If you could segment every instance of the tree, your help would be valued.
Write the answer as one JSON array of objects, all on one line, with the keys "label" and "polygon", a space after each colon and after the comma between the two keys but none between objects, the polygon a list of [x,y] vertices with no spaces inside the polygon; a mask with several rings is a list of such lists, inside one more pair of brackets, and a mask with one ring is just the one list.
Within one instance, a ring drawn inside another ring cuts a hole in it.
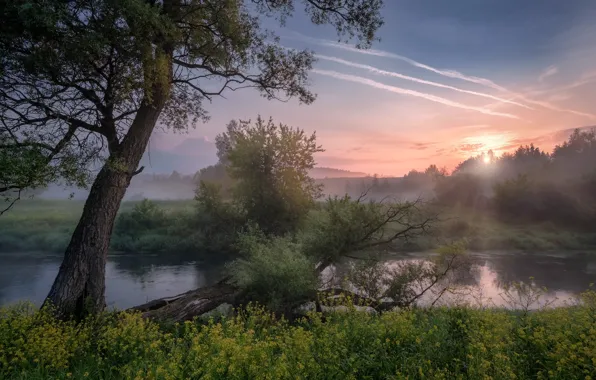
[{"label": "tree", "polygon": [[360,197],[353,199],[349,196],[329,198],[320,212],[309,215],[307,228],[299,234],[304,253],[318,263],[317,268],[320,272],[330,265],[334,264],[351,253],[360,252],[383,251],[399,240],[406,241],[428,233],[436,221],[436,216],[429,213],[420,199],[410,202],[398,202],[394,199],[387,197],[380,201],[366,200],[366,193],[362,193]]},{"label": "tree", "polygon": [[513,154],[505,153],[497,160],[501,177],[508,178],[514,178],[519,175],[531,173],[535,174],[541,174],[544,170],[548,168],[551,162],[550,155],[539,148],[532,145],[520,146]]},{"label": "tree", "polygon": [[226,166],[221,163],[217,163],[217,164],[206,167],[198,171],[194,176],[193,180],[198,186],[203,182],[220,185],[221,191],[224,198],[229,198],[231,189],[234,184],[234,180],[230,178],[229,174],[227,172]]},{"label": "tree", "polygon": [[[2,193],[49,182],[60,176],[78,183],[89,174],[89,162],[96,162],[101,167],[94,180],[80,220],[66,249],[64,260],[46,301],[54,306],[58,317],[98,312],[104,308],[105,262],[113,225],[119,206],[132,177],[143,169],[137,167],[157,122],[174,129],[186,129],[209,117],[202,104],[225,91],[254,87],[267,99],[296,98],[309,105],[316,97],[307,88],[308,73],[313,64],[313,53],[284,49],[272,32],[261,29],[260,17],[276,17],[282,24],[293,12],[297,1],[244,0],[128,0],[116,1],[94,0],[0,0],[3,23],[0,30],[0,155],[2,169]],[[313,24],[333,24],[341,39],[358,38],[360,47],[370,47],[382,22],[380,15],[382,0],[301,0]],[[6,167],[7,159],[17,163]]]},{"label": "tree", "polygon": [[314,154],[324,150],[316,142],[315,132],[309,136],[303,130],[282,124],[275,124],[272,119],[265,121],[259,116],[254,124],[249,121],[231,121],[227,126],[226,131],[216,137],[216,144],[220,161],[226,165],[229,175],[236,182],[232,191],[235,197],[246,213],[247,218],[256,223],[266,233],[280,234],[293,230],[297,224],[306,214],[316,199],[321,196],[322,189],[308,173],[315,165]]},{"label": "tree", "polygon": [[448,173],[446,167],[438,168],[435,164],[431,164],[425,171],[424,173],[429,177],[434,180],[440,177],[446,177]]},{"label": "tree", "polygon": [[574,131],[564,143],[555,147],[552,154],[554,166],[562,176],[567,177],[576,175],[577,173],[586,174],[590,174],[594,172],[594,162],[596,162],[596,127],[588,131],[582,131],[576,128]]},{"label": "tree", "polygon": [[[290,311],[300,304],[317,299],[320,274],[327,267],[353,255],[379,253],[391,247],[392,243],[426,234],[437,219],[426,211],[420,201],[399,203],[386,198],[382,201],[364,201],[364,194],[354,200],[348,196],[331,198],[318,211],[309,213],[308,220],[295,236],[266,236],[261,229],[249,227],[239,235],[235,245],[241,256],[228,265],[229,277],[212,286],[191,291],[172,297],[155,300],[132,309],[143,312],[143,317],[180,321],[189,320],[213,309],[225,302],[238,306],[250,301],[257,301],[283,313]],[[431,280],[430,289],[452,269],[452,263],[448,263],[449,269],[435,278],[430,276],[436,272],[425,272],[425,280]],[[375,301],[380,310],[403,304],[379,302]],[[217,199],[209,204],[222,205]],[[342,294],[346,290],[338,289]]]},{"label": "tree", "polygon": [[172,182],[180,182],[182,179],[182,177],[180,173],[175,170],[174,170],[169,177],[169,181]]}]

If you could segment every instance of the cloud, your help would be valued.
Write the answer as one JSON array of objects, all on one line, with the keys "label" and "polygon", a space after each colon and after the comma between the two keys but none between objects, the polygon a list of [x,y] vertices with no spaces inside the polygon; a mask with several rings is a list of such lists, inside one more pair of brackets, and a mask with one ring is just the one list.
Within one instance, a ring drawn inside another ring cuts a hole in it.
[{"label": "cloud", "polygon": [[467,144],[462,144],[458,146],[458,150],[464,152],[475,152],[479,150],[485,146],[485,144],[481,143],[465,143]]},{"label": "cloud", "polygon": [[465,75],[457,71],[453,70],[438,69],[428,65],[400,55],[384,51],[373,49],[359,49],[350,45],[340,43],[336,42],[305,37],[308,40],[320,45],[327,46],[358,53],[396,59],[406,62],[416,67],[420,68],[448,77],[462,80],[482,85],[505,92],[511,92],[503,87],[488,79],[474,76]]},{"label": "cloud", "polygon": [[437,144],[433,142],[426,143],[422,142],[417,142],[419,143],[414,143],[411,147],[410,145],[410,149],[419,150],[425,150]]},{"label": "cloud", "polygon": [[370,149],[362,146],[357,146],[350,148],[346,149],[346,153],[363,152],[370,152]]},{"label": "cloud", "polygon": [[394,72],[379,69],[375,67],[363,64],[361,64],[345,60],[335,57],[316,54],[315,56],[320,59],[326,60],[342,64],[347,66],[364,69],[376,74],[389,76],[407,80],[419,83],[433,86],[452,90],[477,96],[484,97],[503,102],[508,103],[529,109],[533,109],[527,105],[484,93],[463,89],[453,86],[409,76]]},{"label": "cloud", "polygon": [[[533,100],[529,99],[523,94],[514,94],[509,100],[517,99],[521,99],[529,103],[530,103],[559,112],[569,113],[584,117],[594,120],[596,120],[596,115],[589,113],[578,111],[572,109],[562,108],[550,103],[543,101]],[[489,104],[484,106],[486,108],[491,108],[504,103],[501,102]]]},{"label": "cloud", "polygon": [[363,84],[376,88],[404,95],[407,95],[421,98],[449,106],[478,112],[489,115],[497,116],[515,119],[520,119],[516,115],[505,113],[497,112],[486,108],[471,106],[460,103],[444,98],[430,94],[388,85],[362,77],[352,75],[344,74],[338,72],[326,70],[315,69],[311,72],[318,74],[327,76],[342,80]]},{"label": "cloud", "polygon": [[545,69],[540,75],[538,79],[539,82],[543,82],[545,79],[558,73],[558,69],[557,67],[553,65]]},{"label": "cloud", "polygon": [[532,96],[551,93],[556,93],[561,92],[575,88],[580,87],[593,82],[596,81],[596,71],[590,72],[583,74],[580,79],[566,85],[558,87],[544,89],[532,91],[530,91],[525,95],[530,95]]},{"label": "cloud", "polygon": [[[328,41],[320,42],[322,45],[334,47],[350,51],[402,60],[416,67],[422,68],[447,77],[458,79],[482,85],[510,94],[512,97],[505,102],[509,103],[515,99],[520,99],[528,103],[536,105],[559,112],[565,112],[574,114],[592,119],[596,119],[596,115],[579,111],[559,107],[547,102],[530,99],[526,95],[517,93],[497,84],[489,79],[473,76],[465,75],[457,71],[437,69],[433,67],[416,61],[409,58],[388,52],[371,49],[367,50],[358,49],[349,45]],[[499,103],[506,103],[501,101]]]},{"label": "cloud", "polygon": [[[569,113],[592,119],[596,119],[596,115],[584,112],[559,107],[547,102],[530,99],[526,95],[514,92],[486,78],[467,75],[454,70],[439,69],[403,56],[389,52],[373,49],[359,49],[353,46],[332,41],[313,38],[296,33],[296,38],[324,46],[332,47],[361,54],[397,59],[408,63],[416,67],[430,71],[446,77],[458,79],[492,88],[508,94],[510,97],[507,103],[516,99],[520,99],[527,103],[536,105],[559,112]],[[494,106],[495,105],[488,105],[484,108]],[[499,105],[506,102],[499,101]]]},{"label": "cloud", "polygon": [[549,96],[546,98],[550,101],[564,101],[570,99],[572,95],[570,93],[566,92],[562,92],[560,93],[556,93]]}]

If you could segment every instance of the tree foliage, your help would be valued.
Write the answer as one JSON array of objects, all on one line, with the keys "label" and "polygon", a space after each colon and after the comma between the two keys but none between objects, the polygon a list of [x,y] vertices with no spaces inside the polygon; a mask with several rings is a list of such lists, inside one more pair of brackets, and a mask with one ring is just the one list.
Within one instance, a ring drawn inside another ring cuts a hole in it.
[{"label": "tree foliage", "polygon": [[[193,127],[200,121],[209,118],[203,103],[227,91],[250,87],[255,88],[267,99],[297,98],[304,103],[311,103],[316,96],[307,89],[307,74],[313,63],[312,52],[283,49],[276,35],[260,26],[264,17],[276,17],[282,22],[293,14],[298,1],[244,0],[175,1],[127,0],[121,1],[83,0],[1,0],[0,7],[3,22],[0,33],[0,162],[4,168],[0,181],[0,193],[43,185],[63,178],[71,184],[82,185],[88,180],[90,165],[95,159],[105,159],[109,155],[122,155],[128,149],[145,149],[144,144],[134,148],[134,138],[129,137],[131,145],[124,143],[135,121],[151,131],[158,117],[161,124],[174,129]],[[382,0],[333,1],[323,0],[303,0],[304,10],[314,24],[332,24],[342,39],[357,38],[363,48],[371,45],[382,22],[380,15]],[[123,163],[121,170],[136,171],[136,164],[114,159],[112,164]],[[140,121],[139,112],[148,108],[158,111],[149,119]]]},{"label": "tree foliage", "polygon": [[267,121],[258,116],[256,122],[246,121],[233,121],[228,124],[225,132],[216,138],[219,159],[226,166],[229,175],[236,182],[232,191],[235,199],[246,213],[248,219],[255,222],[267,233],[281,233],[293,230],[309,211],[315,200],[319,198],[322,190],[309,175],[309,170],[315,166],[314,154],[323,150],[316,142],[316,134],[308,135],[302,130],[282,124],[275,124],[271,118]]},{"label": "tree foliage", "polygon": [[[297,1],[249,0],[127,0],[117,1],[95,0],[0,0],[2,23],[0,36],[0,146],[3,171],[0,193],[45,184],[64,174],[67,180],[77,180],[90,173],[89,160],[102,159],[78,224],[66,249],[63,263],[46,300],[64,318],[99,312],[105,307],[105,262],[117,211],[132,177],[143,169],[137,168],[157,123],[176,130],[192,127],[209,117],[203,103],[229,90],[253,87],[266,99],[297,99],[303,103],[310,104],[316,97],[308,88],[308,74],[314,59],[313,52],[285,49],[274,34],[262,27],[262,17],[278,16],[281,22],[293,14]],[[366,47],[374,40],[376,31],[382,23],[380,15],[381,0],[302,0],[307,14],[315,24],[332,24],[340,37],[358,37]],[[24,157],[11,166],[5,166],[8,157]],[[34,171],[26,170],[28,157],[33,157]]]},{"label": "tree foliage", "polygon": [[318,262],[318,269],[321,270],[352,253],[370,250],[380,250],[385,249],[395,242],[401,240],[405,241],[428,232],[432,226],[435,217],[424,210],[422,201],[408,202],[398,202],[394,200],[387,200],[383,201],[365,200],[363,196],[354,200],[348,196],[329,198],[320,211],[312,213],[306,223],[306,227],[301,233],[299,238],[302,243],[305,254]]},{"label": "tree foliage", "polygon": [[438,248],[437,255],[427,260],[402,260],[391,264],[375,260],[365,260],[357,261],[351,264],[347,279],[362,295],[372,301],[372,306],[382,311],[397,307],[403,308],[415,305],[424,298],[427,304],[433,306],[461,279],[470,274],[472,263],[466,253],[464,242],[460,241]]},{"label": "tree foliage", "polygon": [[238,237],[238,233],[242,231],[246,224],[246,214],[242,208],[235,202],[230,202],[224,199],[222,195],[221,185],[214,183],[205,181],[201,181],[198,186],[196,192],[195,199],[197,203],[195,229],[200,235],[200,239],[202,242],[202,250],[206,252],[219,253],[225,253],[236,252],[234,245]]}]

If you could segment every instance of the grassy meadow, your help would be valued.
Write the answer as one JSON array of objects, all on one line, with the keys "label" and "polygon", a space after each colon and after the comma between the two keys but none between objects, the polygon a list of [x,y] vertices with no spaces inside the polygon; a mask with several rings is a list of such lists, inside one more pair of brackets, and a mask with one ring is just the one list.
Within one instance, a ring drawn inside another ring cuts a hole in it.
[{"label": "grassy meadow", "polygon": [[[461,238],[467,239],[469,249],[476,251],[509,249],[514,250],[541,251],[564,250],[590,250],[596,248],[596,232],[583,232],[562,228],[551,223],[503,223],[486,214],[453,208],[436,209],[440,219],[428,236],[424,236],[405,242],[398,242],[395,247],[399,250],[416,251],[428,250]],[[0,252],[36,251],[61,252],[65,247],[82,211],[84,202],[76,200],[52,200],[33,199],[20,201],[15,208],[0,218]],[[204,243],[205,237],[197,233],[196,209],[194,200],[157,200],[150,202],[157,207],[159,214],[142,215],[146,218],[161,218],[155,223],[146,223],[133,228],[123,223],[116,223],[112,240],[113,251],[148,252],[154,253],[171,251],[198,253],[204,252]],[[129,214],[141,202],[136,201],[122,202],[120,214]]]}]

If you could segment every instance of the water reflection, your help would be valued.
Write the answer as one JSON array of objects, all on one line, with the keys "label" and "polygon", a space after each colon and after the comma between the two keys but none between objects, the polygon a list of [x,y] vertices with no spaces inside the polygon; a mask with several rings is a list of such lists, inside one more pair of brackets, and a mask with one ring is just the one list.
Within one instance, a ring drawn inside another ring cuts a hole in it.
[{"label": "water reflection", "polygon": [[[535,284],[549,289],[544,300],[558,299],[557,304],[587,289],[590,283],[596,282],[596,253],[541,254],[490,252],[490,253],[471,253],[476,268],[466,276],[456,278],[460,289],[473,289],[473,294],[468,294],[464,297],[457,294],[448,295],[444,302],[459,302],[462,298],[469,302],[479,299],[486,304],[503,306],[504,302],[500,295],[504,286],[512,281],[526,281],[533,276]],[[124,255],[110,255],[106,269],[106,296],[109,307],[126,308],[157,298],[178,294],[197,287],[213,284],[222,277],[223,263],[204,263],[195,261],[193,256],[128,254]],[[22,300],[29,300],[40,305],[51,286],[61,262],[61,256],[35,253],[0,254],[0,305]],[[428,253],[394,254],[384,258],[389,265],[402,260],[428,259]],[[345,264],[335,269],[338,275],[345,269]]]},{"label": "water reflection", "polygon": [[[135,254],[125,255],[115,254],[109,256],[106,268],[106,300],[109,308],[127,308],[153,299],[175,295],[199,287],[216,283],[221,277],[223,265],[219,263],[202,263],[194,261],[189,257]],[[38,305],[42,303],[48,292],[58,271],[61,261],[61,256],[35,253],[16,253],[14,254],[0,254],[0,305],[12,303],[21,300],[28,300]]]},{"label": "water reflection", "polygon": [[[459,273],[453,278],[451,291],[444,294],[438,304],[450,305],[461,304],[490,307],[505,307],[518,306],[520,293],[513,289],[508,291],[511,298],[507,297],[506,287],[513,282],[524,282],[546,290],[538,302],[532,304],[530,308],[534,309],[544,306],[561,306],[576,302],[576,296],[589,288],[590,284],[596,282],[596,253],[536,254],[524,253],[490,252],[488,253],[470,253],[472,264],[467,273]],[[415,254],[394,254],[382,258],[386,266],[394,267],[405,261],[418,261],[427,259],[431,253],[417,253]],[[324,272],[324,278],[332,283],[339,284],[347,271],[350,262],[345,262]],[[435,300],[436,294],[430,291],[420,299],[419,305],[430,304]]]}]

